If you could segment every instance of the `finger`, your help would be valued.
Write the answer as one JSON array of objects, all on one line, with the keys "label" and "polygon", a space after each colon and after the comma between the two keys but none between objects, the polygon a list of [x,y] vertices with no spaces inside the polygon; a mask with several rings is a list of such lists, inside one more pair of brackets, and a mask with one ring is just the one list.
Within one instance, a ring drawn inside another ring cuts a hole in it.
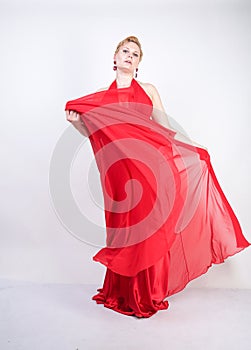
[{"label": "finger", "polygon": [[67,115],[66,113],[67,119],[70,123],[71,122],[75,119],[74,116],[73,111],[67,111]]},{"label": "finger", "polygon": [[70,111],[66,110],[66,118],[68,121],[69,117],[69,112]]}]

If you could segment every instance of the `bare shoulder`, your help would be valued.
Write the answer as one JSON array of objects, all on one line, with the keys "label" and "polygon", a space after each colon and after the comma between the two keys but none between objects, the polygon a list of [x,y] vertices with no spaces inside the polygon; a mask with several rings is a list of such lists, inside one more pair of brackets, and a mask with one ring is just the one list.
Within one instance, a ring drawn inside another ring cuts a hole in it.
[{"label": "bare shoulder", "polygon": [[151,83],[142,83],[149,92],[153,94],[158,93],[158,91],[156,87],[156,86]]},{"label": "bare shoulder", "polygon": [[159,97],[159,94],[157,88],[151,83],[146,82],[142,82],[138,81],[138,82],[144,89],[150,96],[152,100],[157,97]]},{"label": "bare shoulder", "polygon": [[156,89],[151,83],[143,82],[141,82],[137,80],[137,81],[145,91],[151,99],[152,100],[153,100]]},{"label": "bare shoulder", "polygon": [[163,106],[161,98],[159,93],[158,90],[154,84],[148,83],[138,83],[143,84],[142,86],[151,98],[151,99],[153,103],[154,107],[160,110],[164,111],[164,106]]}]

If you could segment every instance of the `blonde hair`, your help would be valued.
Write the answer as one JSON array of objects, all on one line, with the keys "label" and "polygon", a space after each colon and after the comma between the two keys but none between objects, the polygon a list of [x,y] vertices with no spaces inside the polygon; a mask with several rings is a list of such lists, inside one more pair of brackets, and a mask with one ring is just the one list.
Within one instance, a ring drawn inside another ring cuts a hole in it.
[{"label": "blonde hair", "polygon": [[133,36],[128,36],[128,37],[119,42],[115,51],[115,55],[118,52],[121,46],[128,42],[133,42],[138,45],[139,49],[140,49],[140,53],[139,62],[142,60],[143,52],[141,48],[141,45],[137,37]]}]

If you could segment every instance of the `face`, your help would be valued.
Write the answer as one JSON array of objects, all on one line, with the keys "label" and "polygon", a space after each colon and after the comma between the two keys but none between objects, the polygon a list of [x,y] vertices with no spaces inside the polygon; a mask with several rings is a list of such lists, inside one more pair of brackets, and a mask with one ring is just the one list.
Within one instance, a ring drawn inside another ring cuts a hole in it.
[{"label": "face", "polygon": [[139,64],[140,52],[139,48],[137,44],[133,42],[127,42],[119,48],[119,50],[115,56],[114,54],[114,60],[116,60],[116,65],[118,69],[121,69],[132,72],[137,68]]}]

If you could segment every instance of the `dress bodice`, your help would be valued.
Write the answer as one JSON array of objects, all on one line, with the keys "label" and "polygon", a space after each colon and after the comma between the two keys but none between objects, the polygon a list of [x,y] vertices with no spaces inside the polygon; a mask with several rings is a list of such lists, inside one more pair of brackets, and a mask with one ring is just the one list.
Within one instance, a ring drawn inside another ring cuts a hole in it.
[{"label": "dress bodice", "polygon": [[131,85],[128,87],[118,88],[117,85],[116,78],[109,87],[108,90],[109,91],[116,89],[117,91],[118,100],[121,102],[135,102],[145,104],[152,106],[153,106],[152,101],[148,95],[138,82],[133,78],[132,77]]}]

